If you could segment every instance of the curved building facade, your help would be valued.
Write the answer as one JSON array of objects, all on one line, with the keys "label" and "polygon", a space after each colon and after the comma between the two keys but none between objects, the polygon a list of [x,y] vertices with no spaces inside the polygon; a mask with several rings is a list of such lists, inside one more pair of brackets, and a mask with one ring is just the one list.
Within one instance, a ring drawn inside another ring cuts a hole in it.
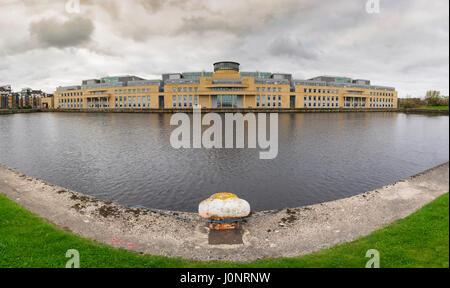
[{"label": "curved building facade", "polygon": [[397,93],[393,87],[371,85],[369,80],[330,76],[321,76],[306,80],[294,80],[291,74],[264,72],[240,72],[240,63],[229,61],[214,63],[214,72],[190,72],[166,74],[162,75],[162,80],[148,80],[133,76],[108,77],[100,79],[85,80],[79,86],[58,87],[54,99],[54,108],[69,109],[94,109],[98,108],[133,109],[188,109],[200,104],[204,108],[218,109],[225,108],[255,108],[262,109],[285,108],[331,109],[342,108],[397,108]]}]

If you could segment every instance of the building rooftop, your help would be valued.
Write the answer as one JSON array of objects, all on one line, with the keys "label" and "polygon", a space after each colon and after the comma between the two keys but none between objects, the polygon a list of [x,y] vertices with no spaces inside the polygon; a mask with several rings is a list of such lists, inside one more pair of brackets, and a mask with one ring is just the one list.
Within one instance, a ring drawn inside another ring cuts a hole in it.
[{"label": "building rooftop", "polygon": [[[110,76],[97,79],[93,79],[83,80],[81,85],[58,87],[56,91],[66,91],[84,89],[106,88],[132,86],[159,85],[161,89],[167,84],[200,84],[200,77],[212,77],[214,73],[223,70],[233,70],[239,73],[240,64],[232,61],[223,61],[214,63],[214,72],[203,71],[199,72],[168,73],[162,75],[162,79],[150,80],[132,75]],[[349,77],[339,76],[322,75],[305,80],[293,79],[292,74],[284,73],[279,73],[252,71],[245,71],[240,72],[242,77],[254,77],[257,84],[290,84],[292,89],[296,85],[320,86],[358,88],[375,89],[391,91],[395,91],[394,87],[371,85],[371,80],[361,79],[353,79]],[[232,81],[243,81],[239,78]],[[214,79],[215,83],[218,83],[219,79]]]}]

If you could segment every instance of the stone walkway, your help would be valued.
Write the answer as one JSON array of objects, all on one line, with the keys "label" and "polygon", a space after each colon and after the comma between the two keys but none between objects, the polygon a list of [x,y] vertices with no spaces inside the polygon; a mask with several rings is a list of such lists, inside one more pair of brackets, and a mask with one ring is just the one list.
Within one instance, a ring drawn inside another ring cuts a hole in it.
[{"label": "stone walkway", "polygon": [[[142,210],[131,209],[115,203],[105,202],[49,184],[0,165],[0,192],[37,215],[53,223],[62,229],[110,245],[148,254],[202,260],[216,260],[249,261],[269,257],[292,257],[306,254],[341,243],[352,241],[392,222],[409,215],[437,197],[449,191],[449,167],[447,163],[417,175],[376,190],[352,197],[331,202],[285,210],[272,215],[251,220],[243,224],[243,244],[235,245],[212,246],[208,244],[208,229],[205,223],[198,221],[185,221]],[[185,213],[178,213],[178,215],[198,219],[197,214]]]}]

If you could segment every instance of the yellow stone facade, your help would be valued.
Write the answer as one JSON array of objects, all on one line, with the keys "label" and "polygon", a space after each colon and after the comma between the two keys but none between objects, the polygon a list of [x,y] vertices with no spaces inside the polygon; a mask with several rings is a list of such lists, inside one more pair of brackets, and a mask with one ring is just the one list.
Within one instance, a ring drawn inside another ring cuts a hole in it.
[{"label": "yellow stone facade", "polygon": [[372,86],[368,80],[353,80],[349,78],[324,76],[306,80],[293,80],[291,74],[284,74],[257,72],[239,72],[239,63],[231,62],[219,62],[214,65],[214,72],[199,72],[167,74],[163,75],[162,80],[147,80],[133,76],[111,77],[83,81],[83,86],[59,87],[54,95],[54,103],[45,102],[54,106],[48,108],[65,109],[188,109],[196,105],[209,109],[232,108],[282,109],[297,108],[318,109],[353,108],[397,108],[397,93],[393,87]]}]

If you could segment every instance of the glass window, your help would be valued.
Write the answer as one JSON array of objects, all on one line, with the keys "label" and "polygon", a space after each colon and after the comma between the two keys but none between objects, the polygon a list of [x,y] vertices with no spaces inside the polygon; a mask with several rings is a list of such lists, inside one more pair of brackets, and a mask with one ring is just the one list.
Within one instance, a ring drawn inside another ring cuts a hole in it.
[{"label": "glass window", "polygon": [[233,95],[220,95],[222,96],[218,96],[218,102],[221,97],[221,106],[218,105],[218,107],[222,107],[229,108],[233,107]]}]

